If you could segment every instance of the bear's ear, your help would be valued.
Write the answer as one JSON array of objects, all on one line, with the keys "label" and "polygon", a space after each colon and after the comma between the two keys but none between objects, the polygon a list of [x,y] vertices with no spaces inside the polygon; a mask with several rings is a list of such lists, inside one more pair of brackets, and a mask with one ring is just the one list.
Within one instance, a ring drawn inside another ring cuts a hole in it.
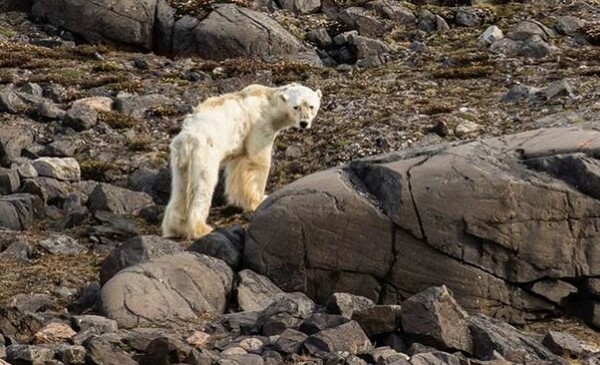
[{"label": "bear's ear", "polygon": [[279,93],[279,95],[277,97],[281,99],[282,101],[287,102],[289,98],[289,96],[287,94],[283,93]]},{"label": "bear's ear", "polygon": [[316,92],[317,96],[320,98],[322,97],[322,93],[320,89],[319,88]]}]

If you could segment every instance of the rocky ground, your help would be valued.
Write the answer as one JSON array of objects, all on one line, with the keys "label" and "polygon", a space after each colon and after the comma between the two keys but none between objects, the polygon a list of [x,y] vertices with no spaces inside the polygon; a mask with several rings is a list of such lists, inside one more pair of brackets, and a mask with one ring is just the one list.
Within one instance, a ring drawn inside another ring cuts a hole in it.
[{"label": "rocky ground", "polygon": [[[210,33],[212,1],[172,1],[171,21],[147,26],[148,30],[166,29],[182,38],[146,34],[120,44],[113,34],[97,33],[92,27],[78,28],[78,17],[62,23],[51,10],[75,1],[0,1],[0,8],[16,10],[0,12],[0,109],[2,113],[0,138],[0,226],[7,228],[0,232],[0,300],[3,304],[0,326],[32,327],[24,341],[9,338],[8,343],[27,343],[48,317],[69,315],[39,314],[48,309],[79,314],[94,313],[94,301],[82,294],[97,292],[101,263],[117,245],[137,235],[158,234],[158,222],[168,195],[168,144],[191,107],[205,97],[239,89],[250,83],[277,85],[297,80],[324,92],[322,107],[311,131],[286,130],[278,139],[267,191],[272,192],[305,175],[363,157],[415,147],[496,136],[551,126],[575,125],[598,121],[600,80],[600,4],[596,1],[527,1],[477,4],[461,7],[431,1],[413,2],[364,1],[284,2],[233,2],[276,20],[282,30],[260,18],[261,24],[273,27],[273,38],[286,47],[258,46],[258,58],[210,59],[202,50],[212,45],[190,47],[196,37],[182,31],[192,15],[203,21],[197,28]],[[247,224],[250,217],[225,206],[218,196],[209,221],[220,228]],[[38,328],[27,321],[18,325],[7,304],[33,301],[15,295],[37,295],[32,311],[41,317]],[[570,319],[564,328],[597,345],[596,332]],[[530,327],[544,334],[546,327],[536,324]],[[226,7],[221,16],[237,10]],[[232,46],[227,52],[246,52]],[[434,340],[438,350],[449,350]]]}]

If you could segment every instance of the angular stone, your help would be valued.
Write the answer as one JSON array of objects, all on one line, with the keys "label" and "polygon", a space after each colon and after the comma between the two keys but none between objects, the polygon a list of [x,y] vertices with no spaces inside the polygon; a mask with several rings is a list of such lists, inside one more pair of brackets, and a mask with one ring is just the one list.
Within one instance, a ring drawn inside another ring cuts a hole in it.
[{"label": "angular stone", "polygon": [[93,329],[97,333],[109,333],[118,331],[118,326],[116,321],[108,318],[96,315],[80,315],[78,316],[73,316],[72,321],[74,328],[80,331],[85,331],[89,329]]},{"label": "angular stone", "polygon": [[28,228],[33,222],[35,218],[43,215],[43,205],[41,201],[37,196],[29,194],[12,194],[12,195],[0,197],[0,227],[16,230],[22,230]]},{"label": "angular stone", "polygon": [[374,302],[368,298],[348,293],[334,293],[328,300],[326,305],[328,313],[335,314],[339,314],[347,318],[352,318],[354,312],[358,310],[369,308],[375,306]]},{"label": "angular stone", "polygon": [[584,351],[579,340],[573,336],[567,333],[553,331],[549,331],[544,337],[542,341],[542,344],[555,354],[559,356],[569,356],[572,358],[578,358],[582,355]]},{"label": "angular stone", "polygon": [[488,317],[484,315],[477,315],[470,317],[469,321],[473,343],[473,355],[478,358],[483,359],[490,359],[497,352],[509,361],[517,363],[541,361],[541,363],[558,364],[565,364],[565,361],[552,353],[531,336],[526,334],[503,322]]},{"label": "angular stone", "polygon": [[18,172],[16,170],[5,168],[0,168],[0,195],[8,195],[17,192],[21,184]]},{"label": "angular stone", "polygon": [[504,38],[504,35],[501,29],[494,25],[490,26],[489,26],[479,38],[478,41],[483,44],[487,46],[488,46],[499,40]]},{"label": "angular stone", "polygon": [[282,9],[290,10],[290,11],[301,14],[305,14],[313,12],[317,10],[321,5],[321,0],[281,0],[279,3]]},{"label": "angular stone", "polygon": [[131,190],[104,183],[98,183],[90,195],[88,201],[89,206],[91,210],[99,210],[119,214],[124,214],[135,215],[143,208],[152,204],[152,197],[146,193],[131,191]]},{"label": "angular stone", "polygon": [[226,229],[218,228],[209,234],[196,241],[190,246],[186,250],[200,253],[220,259],[224,261],[234,269],[238,267],[241,262],[245,232],[243,228],[238,226],[232,229]]},{"label": "angular stone", "polygon": [[578,293],[578,288],[566,282],[559,280],[542,280],[534,283],[531,289],[533,292],[546,298],[554,303],[561,305],[565,304],[565,300],[571,295]]},{"label": "angular stone", "polygon": [[149,236],[139,236],[131,238],[115,249],[105,258],[101,265],[100,272],[100,283],[103,285],[119,271],[127,267],[164,256],[178,253],[182,251],[179,243],[159,236],[147,235]]},{"label": "angular stone", "polygon": [[322,331],[311,336],[304,342],[303,349],[310,354],[321,357],[327,356],[328,354],[340,351],[346,351],[352,354],[364,352],[372,347],[371,342],[357,322],[353,321],[348,322]]},{"label": "angular stone", "polygon": [[400,306],[394,305],[378,305],[364,309],[360,309],[353,312],[352,319],[359,323],[368,336],[371,337],[385,333],[390,333],[396,331],[401,324]]},{"label": "angular stone", "polygon": [[98,117],[98,113],[93,109],[89,107],[82,105],[76,105],[78,106],[71,107],[66,113],[63,120],[63,124],[67,127],[69,127],[76,131],[83,131],[91,128],[97,124]]},{"label": "angular stone", "polygon": [[115,343],[102,336],[96,336],[91,338],[86,347],[87,351],[86,360],[93,364],[102,365],[109,365],[113,364],[126,365],[138,365],[138,362],[134,360],[132,355],[122,349]]},{"label": "angular stone", "polygon": [[43,328],[34,335],[33,339],[34,343],[39,344],[50,344],[54,343],[67,342],[75,336],[76,332],[69,326],[63,323],[55,322],[51,322],[43,327]]},{"label": "angular stone", "polygon": [[586,20],[573,16],[567,15],[558,17],[557,21],[554,27],[558,33],[564,35],[573,36],[579,33],[582,28],[586,25]]},{"label": "angular stone", "polygon": [[370,37],[377,37],[382,35],[392,27],[389,24],[379,19],[373,12],[361,7],[349,7],[341,10],[338,16],[340,21],[352,29],[356,29],[361,36]]},{"label": "angular stone", "polygon": [[456,301],[445,286],[430,288],[411,297],[402,303],[401,311],[402,315],[402,326],[405,333],[416,336],[424,343],[440,348],[452,350],[460,350],[471,354],[472,348],[469,331],[468,314]]},{"label": "angular stone", "polygon": [[47,157],[42,157],[32,161],[33,168],[35,168],[39,176],[49,177],[64,181],[79,181],[81,178],[81,173],[79,163],[74,159],[69,157],[65,158]]},{"label": "angular stone", "polygon": [[27,345],[22,345],[14,344],[7,346],[6,352],[6,358],[10,363],[15,364],[46,365],[46,362],[54,359],[55,352],[51,349],[42,347]]},{"label": "angular stone", "polygon": [[68,365],[85,364],[86,350],[83,346],[75,345],[71,345],[60,348],[59,352],[59,356],[62,362]]},{"label": "angular stone", "polygon": [[303,320],[299,328],[301,331],[308,335],[311,335],[326,329],[340,325],[350,321],[350,319],[341,315],[322,313],[315,313]]},{"label": "angular stone", "polygon": [[287,354],[293,354],[298,353],[304,342],[308,337],[307,335],[303,333],[293,329],[286,329],[279,337],[276,341],[274,346],[276,350],[282,353]]},{"label": "angular stone", "polygon": [[260,311],[265,309],[276,300],[278,294],[283,291],[273,284],[267,277],[257,274],[249,269],[238,272],[238,281],[239,283],[236,289],[236,295],[239,309],[243,311]]},{"label": "angular stone", "polygon": [[4,127],[0,131],[0,166],[9,167],[11,163],[16,161],[21,155],[22,150],[32,144],[34,140],[33,135],[29,130],[17,127]]},{"label": "angular stone", "polygon": [[83,251],[84,248],[80,245],[78,241],[68,236],[64,235],[59,235],[55,234],[46,239],[42,240],[38,244],[43,250],[51,254],[70,255],[74,255],[78,254]]},{"label": "angular stone", "polygon": [[384,0],[375,0],[367,3],[366,6],[376,11],[379,15],[391,20],[399,22],[401,24],[410,25],[414,25],[416,22],[416,18],[412,11],[406,7],[401,5],[396,1]]}]

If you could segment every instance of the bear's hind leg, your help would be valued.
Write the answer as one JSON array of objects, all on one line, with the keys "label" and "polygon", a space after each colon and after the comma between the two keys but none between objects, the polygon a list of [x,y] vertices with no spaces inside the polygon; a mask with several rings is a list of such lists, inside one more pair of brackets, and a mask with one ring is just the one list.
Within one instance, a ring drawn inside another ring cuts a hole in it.
[{"label": "bear's hind leg", "polygon": [[197,148],[193,154],[192,168],[190,173],[191,181],[189,195],[189,213],[187,223],[187,238],[197,239],[211,232],[212,228],[206,223],[209,213],[214,191],[218,182],[219,172],[219,165],[220,159],[209,150],[201,148]]}]

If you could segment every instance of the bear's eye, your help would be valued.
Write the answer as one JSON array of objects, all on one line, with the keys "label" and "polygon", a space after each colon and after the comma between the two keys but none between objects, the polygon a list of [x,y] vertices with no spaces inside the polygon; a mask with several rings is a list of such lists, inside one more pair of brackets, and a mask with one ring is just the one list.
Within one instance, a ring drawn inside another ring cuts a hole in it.
[{"label": "bear's eye", "polygon": [[312,104],[310,107],[311,110],[314,110],[314,106]]},{"label": "bear's eye", "polygon": [[299,106],[294,106],[294,108],[293,106],[294,110],[298,110],[299,108]]}]

